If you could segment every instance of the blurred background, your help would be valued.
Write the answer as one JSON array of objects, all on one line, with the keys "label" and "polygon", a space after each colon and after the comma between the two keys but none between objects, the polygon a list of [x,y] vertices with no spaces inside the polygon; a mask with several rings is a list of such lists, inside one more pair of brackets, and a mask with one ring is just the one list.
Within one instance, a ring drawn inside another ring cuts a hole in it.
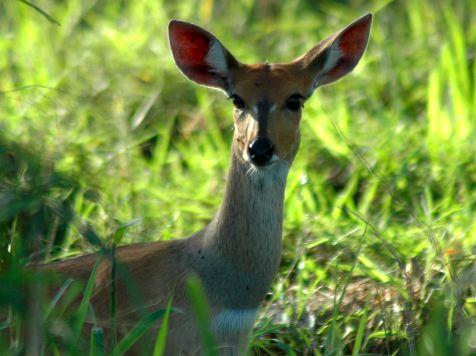
[{"label": "blurred background", "polygon": [[[318,89],[304,107],[301,148],[289,176],[285,205],[284,248],[280,273],[264,305],[252,339],[253,354],[327,355],[360,354],[469,355],[476,351],[476,269],[475,265],[476,243],[476,1],[372,1],[184,0],[103,1],[6,0],[0,3],[0,306],[8,317],[0,320],[0,354],[16,354],[27,348],[22,337],[22,321],[29,312],[29,286],[34,278],[23,268],[26,263],[52,261],[95,251],[101,246],[185,237],[208,224],[220,204],[230,152],[232,129],[232,106],[222,93],[200,87],[186,80],[174,65],[167,42],[167,22],[174,18],[196,23],[214,33],[236,58],[245,63],[291,61],[368,11],[375,14],[369,47],[355,71],[334,85]],[[62,312],[52,312],[56,305],[38,306],[47,350],[68,346],[77,336]]]}]

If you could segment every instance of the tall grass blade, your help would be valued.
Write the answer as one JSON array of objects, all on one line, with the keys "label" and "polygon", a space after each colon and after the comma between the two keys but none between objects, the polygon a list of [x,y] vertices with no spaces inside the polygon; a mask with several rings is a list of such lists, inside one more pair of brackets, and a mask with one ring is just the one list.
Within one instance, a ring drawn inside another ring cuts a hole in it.
[{"label": "tall grass blade", "polygon": [[359,326],[358,326],[356,338],[354,343],[353,348],[352,356],[358,356],[360,353],[365,333],[366,323],[367,325],[369,307],[370,301],[370,297],[367,297],[366,303],[364,308],[363,313],[360,319]]},{"label": "tall grass blade", "polygon": [[152,313],[141,319],[133,329],[115,346],[112,352],[113,355],[122,355],[128,351],[141,338],[159,319],[165,315],[167,309],[161,309]]},{"label": "tall grass blade", "polygon": [[89,304],[92,294],[96,278],[97,268],[101,262],[101,258],[98,258],[94,265],[92,270],[85,290],[79,307],[76,314],[76,318],[75,329],[76,333],[81,334],[87,316]]},{"label": "tall grass blade", "polygon": [[203,354],[207,356],[217,356],[218,354],[214,337],[211,330],[210,319],[210,311],[208,303],[200,281],[197,277],[190,277],[187,281],[186,285],[187,287],[187,292],[195,315],[198,328],[200,332],[203,344]]},{"label": "tall grass blade", "polygon": [[49,21],[59,26],[61,26],[61,24],[55,19],[50,15],[38,6],[33,4],[32,3],[25,0],[17,0],[22,3],[23,3],[32,8],[44,17]]},{"label": "tall grass blade", "polygon": [[169,318],[172,307],[172,298],[170,298],[167,304],[164,317],[162,321],[162,324],[157,335],[153,353],[153,356],[163,356],[165,351],[166,342],[168,327]]},{"label": "tall grass blade", "polygon": [[90,350],[89,355],[92,356],[101,356],[105,355],[104,333],[102,328],[95,326],[93,326],[91,331]]},{"label": "tall grass blade", "polygon": [[44,311],[44,316],[45,320],[51,313],[57,304],[58,302],[65,293],[69,287],[73,282],[73,280],[71,279],[67,279],[55,295],[49,304],[45,312]]}]

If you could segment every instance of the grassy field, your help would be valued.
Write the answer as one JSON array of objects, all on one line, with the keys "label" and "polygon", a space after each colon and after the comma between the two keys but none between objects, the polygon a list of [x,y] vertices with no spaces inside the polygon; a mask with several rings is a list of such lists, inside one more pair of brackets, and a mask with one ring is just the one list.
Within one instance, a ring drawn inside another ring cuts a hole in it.
[{"label": "grassy field", "polygon": [[[369,11],[375,14],[369,48],[355,72],[334,85],[319,89],[304,107],[301,148],[288,180],[285,208],[284,251],[279,275],[262,309],[250,344],[254,354],[325,355],[359,354],[468,355],[476,353],[476,1],[367,1],[189,0],[177,1],[31,0],[51,18],[21,1],[7,0],[0,2],[0,304],[9,317],[0,321],[0,354],[17,355],[43,344],[45,355],[66,348],[76,354],[84,308],[71,315],[62,314],[67,301],[33,297],[35,277],[23,268],[26,263],[55,260],[98,250],[99,246],[184,237],[206,225],[220,204],[228,164],[232,131],[232,104],[220,93],[190,84],[175,67],[166,41],[167,22],[174,17],[199,24],[216,34],[238,59],[244,62],[289,61],[308,50],[322,39]],[[27,321],[33,307],[39,313],[36,322],[44,331],[36,344],[22,339],[25,330],[35,335]],[[91,354],[101,354],[94,341],[84,340]]]}]

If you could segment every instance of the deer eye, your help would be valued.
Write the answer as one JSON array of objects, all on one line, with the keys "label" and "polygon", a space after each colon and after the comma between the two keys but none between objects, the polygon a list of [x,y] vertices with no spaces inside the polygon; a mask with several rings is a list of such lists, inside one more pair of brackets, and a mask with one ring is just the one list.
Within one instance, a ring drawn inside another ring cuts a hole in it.
[{"label": "deer eye", "polygon": [[292,111],[299,111],[303,105],[302,102],[302,96],[297,94],[293,94],[295,95],[292,95],[287,99],[286,104],[287,109],[291,110]]},{"label": "deer eye", "polygon": [[234,105],[236,109],[243,110],[245,107],[245,103],[243,99],[237,95],[234,94],[229,98],[232,99],[233,105]]}]

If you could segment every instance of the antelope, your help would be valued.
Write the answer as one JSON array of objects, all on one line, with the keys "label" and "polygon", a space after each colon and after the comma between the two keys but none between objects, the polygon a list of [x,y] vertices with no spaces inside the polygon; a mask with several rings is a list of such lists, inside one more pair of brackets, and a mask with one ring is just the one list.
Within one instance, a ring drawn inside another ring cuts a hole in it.
[{"label": "antelope", "polygon": [[[366,50],[373,15],[366,14],[342,30],[322,41],[305,54],[289,63],[267,63],[249,65],[239,62],[214,35],[196,25],[176,20],[170,21],[168,29],[170,47],[176,65],[186,77],[197,84],[223,91],[232,100],[234,128],[230,166],[223,201],[216,215],[205,228],[189,237],[176,240],[134,244],[117,248],[115,253],[116,261],[126,269],[136,289],[132,294],[118,275],[115,287],[116,312],[114,321],[119,335],[126,333],[137,322],[140,309],[149,312],[164,308],[170,295],[176,312],[171,314],[166,346],[166,355],[200,355],[204,349],[185,285],[189,276],[195,276],[201,283],[210,307],[210,327],[220,355],[241,355],[247,352],[248,342],[259,308],[270,288],[280,263],[284,196],[288,171],[296,155],[300,142],[300,122],[303,104],[318,87],[335,82],[353,70]],[[91,303],[98,324],[107,329],[111,322],[110,309],[111,261],[105,259],[98,266]],[[95,253],[64,261],[47,264],[43,268],[64,277],[87,281],[99,256]],[[141,344],[153,343],[155,332],[150,332]],[[131,298],[134,294],[142,296],[139,307]]]}]

